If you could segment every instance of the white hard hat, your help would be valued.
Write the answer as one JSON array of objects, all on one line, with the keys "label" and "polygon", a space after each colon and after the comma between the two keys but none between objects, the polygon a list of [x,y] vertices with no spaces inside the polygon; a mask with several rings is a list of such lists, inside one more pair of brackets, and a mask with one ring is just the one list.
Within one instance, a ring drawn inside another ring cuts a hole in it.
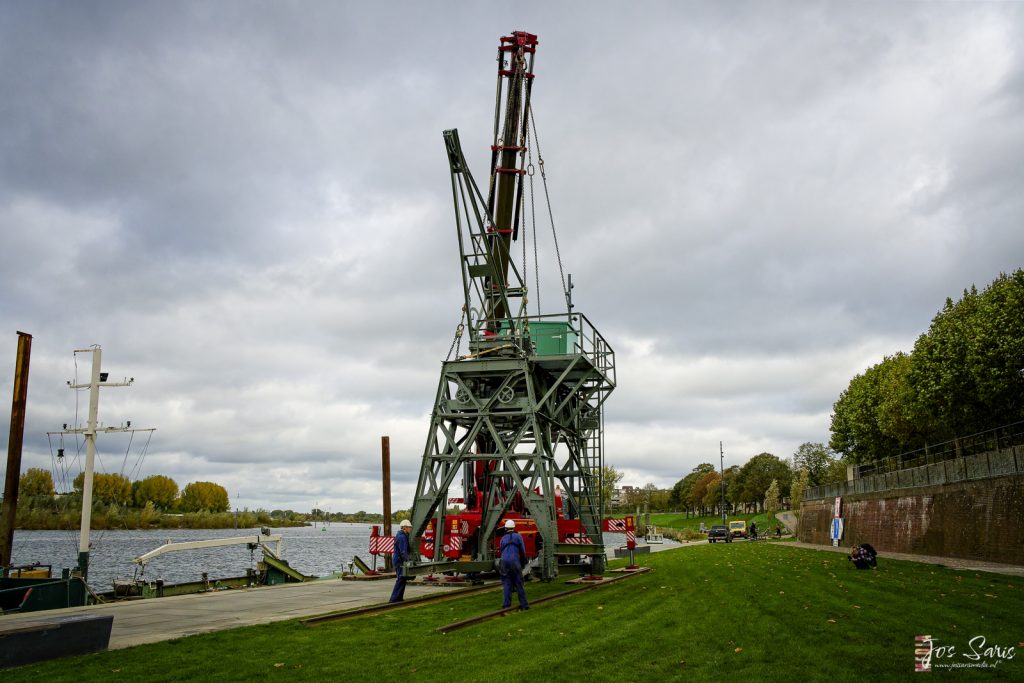
[{"label": "white hard hat", "polygon": [[506,530],[511,530],[515,529],[515,522],[510,519],[505,522],[504,526]]},{"label": "white hard hat", "polygon": [[411,522],[407,519],[403,519],[400,523],[400,527],[402,528],[409,527],[411,528],[412,526]]}]

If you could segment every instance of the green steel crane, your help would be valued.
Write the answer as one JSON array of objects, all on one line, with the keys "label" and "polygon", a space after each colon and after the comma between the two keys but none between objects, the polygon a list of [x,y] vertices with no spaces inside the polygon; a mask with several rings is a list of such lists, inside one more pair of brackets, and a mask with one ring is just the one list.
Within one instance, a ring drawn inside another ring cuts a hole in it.
[{"label": "green steel crane", "polygon": [[[615,386],[614,352],[594,326],[566,300],[568,310],[546,315],[527,315],[528,287],[509,254],[522,214],[536,36],[519,30],[501,38],[498,53],[498,75],[489,185],[485,198],[469,172],[456,129],[442,133],[450,167],[463,286],[468,354],[443,362],[412,510],[412,546],[422,553],[405,567],[413,575],[440,572],[478,572],[493,568],[498,527],[506,520],[514,519],[534,560],[533,571],[546,580],[558,575],[560,566],[584,565],[593,570],[604,569],[604,549],[601,539],[601,471],[603,464],[603,404]],[[457,514],[448,512],[452,502],[465,505]]]}]

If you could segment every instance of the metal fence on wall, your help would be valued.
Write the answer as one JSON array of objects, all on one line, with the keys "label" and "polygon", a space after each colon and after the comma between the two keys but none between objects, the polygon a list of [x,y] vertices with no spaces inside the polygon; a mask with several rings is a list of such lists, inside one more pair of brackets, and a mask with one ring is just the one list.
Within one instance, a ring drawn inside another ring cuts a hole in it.
[{"label": "metal fence on wall", "polygon": [[897,489],[939,485],[957,482],[1024,473],[1024,422],[1011,425],[930,449],[887,458],[872,464],[859,466],[858,476],[843,483],[811,487],[804,493],[804,501],[861,493],[869,493]]}]

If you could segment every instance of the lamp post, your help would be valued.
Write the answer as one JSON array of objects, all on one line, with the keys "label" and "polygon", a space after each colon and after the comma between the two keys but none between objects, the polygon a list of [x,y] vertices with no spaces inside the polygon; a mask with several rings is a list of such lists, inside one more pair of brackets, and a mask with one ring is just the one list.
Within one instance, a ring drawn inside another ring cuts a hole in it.
[{"label": "lamp post", "polygon": [[721,504],[722,524],[726,525],[725,491],[724,472],[724,452],[722,443],[720,440],[720,470],[721,474],[720,478],[721,486]]}]

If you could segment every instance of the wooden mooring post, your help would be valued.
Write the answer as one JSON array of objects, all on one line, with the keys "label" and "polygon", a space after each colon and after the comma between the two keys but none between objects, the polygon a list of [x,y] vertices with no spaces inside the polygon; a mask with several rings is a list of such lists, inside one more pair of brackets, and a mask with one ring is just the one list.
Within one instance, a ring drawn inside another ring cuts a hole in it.
[{"label": "wooden mooring post", "polygon": [[13,392],[13,398],[3,503],[0,515],[0,568],[10,566],[15,525],[26,412],[28,383],[32,335],[19,331],[16,363]]}]

